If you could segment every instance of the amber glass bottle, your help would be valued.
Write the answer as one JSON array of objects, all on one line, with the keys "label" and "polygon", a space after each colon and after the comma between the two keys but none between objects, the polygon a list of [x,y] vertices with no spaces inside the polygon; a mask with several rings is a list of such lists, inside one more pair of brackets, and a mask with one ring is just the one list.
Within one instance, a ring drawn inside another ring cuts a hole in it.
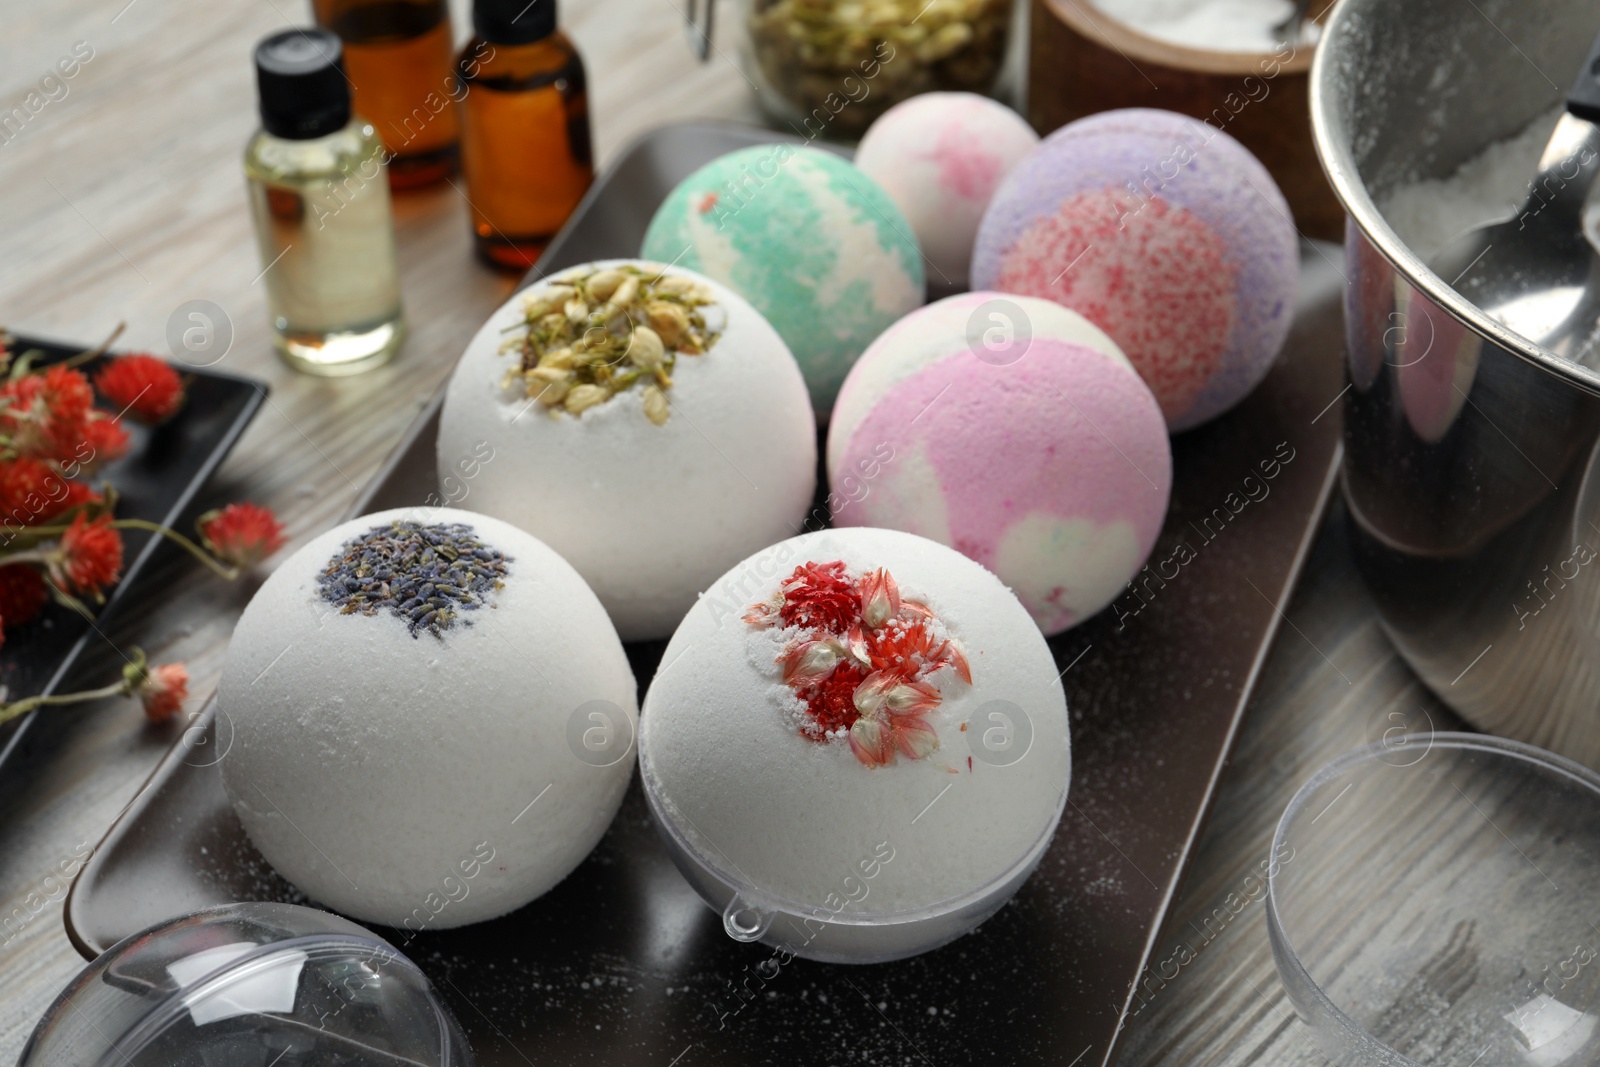
[{"label": "amber glass bottle", "polygon": [[556,28],[556,0],[475,0],[474,37],[461,52],[456,69],[461,85],[461,156],[477,250],[491,264],[523,271],[533,264],[594,180],[583,62],[571,41]]},{"label": "amber glass bottle", "polygon": [[447,0],[312,0],[316,21],[342,38],[346,72],[353,86],[355,112],[373,124],[388,154],[388,175],[391,188],[402,189],[434,183],[454,172],[457,154],[458,120],[453,98],[458,92],[452,70],[453,48]]}]

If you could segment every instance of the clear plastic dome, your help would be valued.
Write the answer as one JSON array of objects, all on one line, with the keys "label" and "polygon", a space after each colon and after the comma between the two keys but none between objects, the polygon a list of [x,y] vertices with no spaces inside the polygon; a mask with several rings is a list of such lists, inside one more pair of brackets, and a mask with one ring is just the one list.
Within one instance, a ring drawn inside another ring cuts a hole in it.
[{"label": "clear plastic dome", "polygon": [[148,1067],[376,1067],[402,1064],[455,1067],[472,1064],[470,1050],[458,1026],[417,966],[375,934],[347,920],[315,909],[278,903],[242,903],[213,908],[168,921],[123,940],[91,963],[68,985],[39,1022],[21,1056],[18,1067]]}]

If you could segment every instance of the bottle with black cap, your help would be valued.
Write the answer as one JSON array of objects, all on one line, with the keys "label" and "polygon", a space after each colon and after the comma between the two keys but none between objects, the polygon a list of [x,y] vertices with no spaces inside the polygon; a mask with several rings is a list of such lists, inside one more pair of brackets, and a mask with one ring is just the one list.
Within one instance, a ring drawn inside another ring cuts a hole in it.
[{"label": "bottle with black cap", "polygon": [[264,38],[255,50],[262,127],[248,143],[244,161],[277,351],[292,367],[327,376],[358,374],[392,358],[404,334],[384,148],[371,125],[351,113],[351,92],[342,67],[340,38],[325,30],[293,29]]},{"label": "bottle with black cap", "polygon": [[490,264],[518,270],[530,267],[582,198],[594,178],[583,62],[571,40],[557,28],[556,0],[475,0],[473,11],[474,36],[461,51],[457,65],[461,111],[461,160],[477,250]]}]

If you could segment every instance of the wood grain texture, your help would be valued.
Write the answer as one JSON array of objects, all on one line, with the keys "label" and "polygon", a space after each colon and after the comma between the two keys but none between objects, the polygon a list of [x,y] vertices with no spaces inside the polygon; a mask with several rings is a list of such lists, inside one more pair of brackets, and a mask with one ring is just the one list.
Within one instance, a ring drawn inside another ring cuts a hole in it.
[{"label": "wood grain texture", "polygon": [[[46,5],[12,2],[0,42],[0,112],[22,103],[54,62],[82,40],[95,56],[0,149],[0,322],[50,337],[94,339],[125,319],[128,346],[164,353],[166,317],[184,300],[212,299],[232,318],[236,339],[222,367],[270,381],[272,400],[199,504],[246,497],[277,508],[297,546],[337,519],[445,374],[473,331],[515,283],[472,259],[464,205],[451,187],[400,198],[397,223],[410,337],[394,365],[351,381],[325,382],[294,375],[272,357],[238,160],[255,120],[249,49],[257,37],[308,15],[304,4],[286,0],[207,4],[199,0],[69,0]],[[1183,896],[1158,944],[1166,948],[1189,923],[1200,923],[1265,854],[1272,825],[1295,786],[1330,756],[1370,738],[1385,709],[1427,705],[1442,729],[1449,723],[1395,659],[1358,587],[1335,519],[1317,549],[1266,671]],[[62,875],[126,805],[184,724],[153,729],[125,702],[106,702],[53,715],[32,733],[26,758],[0,777],[0,922],[0,1056],[13,1062],[39,1014],[82,964],[61,930]],[[681,0],[568,0],[563,17],[588,60],[598,157],[602,166],[634,132],[677,117],[755,118],[749,88],[731,65],[724,33],[708,66],[694,64],[681,38]],[[1132,1020],[1127,1063],[1223,1064],[1320,1062],[1293,1021],[1272,971],[1258,904],[1252,904]],[[81,675],[87,685],[116,669],[119,648],[140,643],[158,660],[183,659],[193,674],[194,709],[217,680],[227,637],[253,586],[223,585],[171,553],[147,574],[148,611],[128,610]]]}]

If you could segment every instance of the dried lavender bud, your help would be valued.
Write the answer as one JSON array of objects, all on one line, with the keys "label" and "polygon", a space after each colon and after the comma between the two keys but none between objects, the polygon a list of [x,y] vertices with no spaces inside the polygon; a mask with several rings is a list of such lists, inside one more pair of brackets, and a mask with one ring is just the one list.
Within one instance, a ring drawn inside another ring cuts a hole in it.
[{"label": "dried lavender bud", "polygon": [[465,611],[474,611],[488,603],[488,594],[503,587],[511,559],[480,540],[471,526],[461,523],[426,524],[397,520],[386,526],[376,526],[345,543],[317,579],[322,599],[346,614],[374,615],[382,608],[405,621],[414,639],[425,629],[439,639]]}]

